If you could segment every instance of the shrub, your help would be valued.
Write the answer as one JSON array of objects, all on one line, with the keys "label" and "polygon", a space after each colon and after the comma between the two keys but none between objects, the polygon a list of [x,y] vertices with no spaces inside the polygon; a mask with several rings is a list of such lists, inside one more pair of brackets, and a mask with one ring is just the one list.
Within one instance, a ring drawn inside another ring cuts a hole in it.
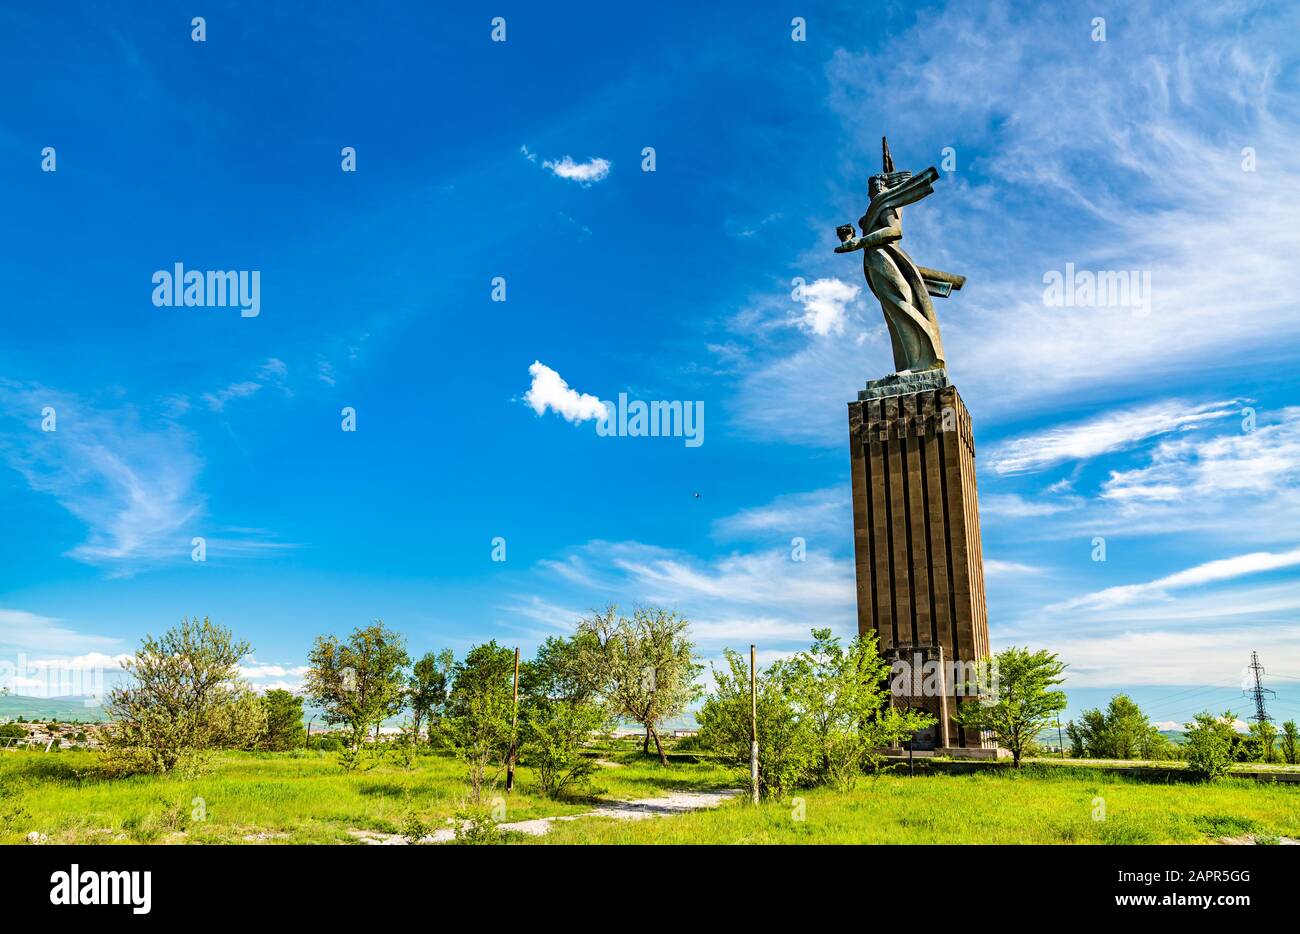
[{"label": "shrub", "polygon": [[1187,724],[1184,746],[1188,755],[1189,770],[1204,781],[1213,781],[1226,774],[1233,759],[1233,750],[1237,737],[1232,724],[1235,720],[1235,714],[1228,712],[1218,719],[1206,711],[1196,715],[1192,723]]},{"label": "shrub", "polygon": [[553,799],[585,786],[596,767],[594,761],[583,754],[582,749],[589,737],[605,724],[604,711],[594,702],[543,699],[532,703],[525,709],[523,722],[522,751],[526,762],[535,770],[541,790]]}]

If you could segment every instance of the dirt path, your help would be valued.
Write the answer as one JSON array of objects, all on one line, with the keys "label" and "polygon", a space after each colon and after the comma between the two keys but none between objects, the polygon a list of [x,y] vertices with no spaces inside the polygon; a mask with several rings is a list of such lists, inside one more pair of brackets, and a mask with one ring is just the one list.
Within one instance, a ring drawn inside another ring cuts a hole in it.
[{"label": "dirt path", "polygon": [[[728,800],[744,793],[742,789],[729,789],[717,792],[686,791],[652,798],[610,802],[591,811],[573,815],[540,818],[499,824],[499,830],[537,836],[548,834],[553,822],[577,820],[592,817],[632,820],[671,816],[692,811],[716,808]],[[349,834],[360,842],[373,845],[404,845],[409,842],[401,835],[362,830],[348,830]],[[455,836],[454,828],[441,828],[418,840],[420,844],[452,842]]]}]

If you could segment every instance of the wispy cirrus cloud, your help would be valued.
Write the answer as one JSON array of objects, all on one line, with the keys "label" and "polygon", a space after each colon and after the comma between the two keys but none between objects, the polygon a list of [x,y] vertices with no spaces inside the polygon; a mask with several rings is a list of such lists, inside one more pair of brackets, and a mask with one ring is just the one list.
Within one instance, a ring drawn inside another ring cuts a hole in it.
[{"label": "wispy cirrus cloud", "polygon": [[[692,622],[693,636],[706,652],[757,640],[768,650],[786,651],[805,644],[813,627],[830,627],[847,636],[855,631],[853,562],[810,548],[802,561],[794,560],[788,547],[733,553],[707,560],[677,550],[636,542],[591,541],[559,559],[540,563],[542,578],[568,587],[579,581],[585,597],[599,607],[612,600],[627,608],[637,605],[656,605],[684,611]],[[578,619],[567,611],[553,613],[554,604],[536,595],[513,610],[519,616],[564,627]]]},{"label": "wispy cirrus cloud", "polygon": [[[188,410],[177,406],[174,398],[162,401],[160,412],[148,413],[118,400],[89,402],[78,396],[32,383],[0,382],[0,419],[8,419],[7,431],[0,433],[0,458],[23,477],[32,491],[49,496],[86,526],[86,539],[65,553],[75,560],[109,569],[114,576],[127,575],[145,565],[189,560],[193,534],[204,534],[210,558],[252,556],[299,546],[276,541],[266,530],[250,530],[214,524],[199,531],[199,523],[208,517],[207,500],[197,485],[203,465],[195,437],[176,420]],[[42,430],[43,410],[53,410],[54,430]]]},{"label": "wispy cirrus cloud", "polygon": [[1241,416],[1241,407],[1236,401],[1192,404],[1177,400],[1167,400],[1134,408],[1108,411],[1086,420],[1025,435],[995,445],[985,461],[998,474],[1028,473],[1067,462],[1088,460],[1106,454],[1129,449],[1147,440],[1174,432],[1190,430],[1214,421]]},{"label": "wispy cirrus cloud", "polygon": [[[189,549],[182,530],[205,511],[205,502],[195,485],[202,461],[194,451],[192,438],[175,423],[163,421],[146,422],[133,406],[100,410],[71,395],[33,384],[0,383],[0,402],[11,416],[24,413],[0,438],[0,455],[25,478],[32,490],[50,495],[87,526],[87,539],[68,553],[72,558],[94,564],[119,564]],[[48,406],[56,412],[56,431],[41,431],[39,413]]]},{"label": "wispy cirrus cloud", "polygon": [[109,652],[121,647],[121,639],[87,634],[71,628],[65,620],[23,610],[0,608],[0,651],[21,652],[64,656],[98,652]]},{"label": "wispy cirrus cloud", "polygon": [[1177,591],[1209,584],[1227,581],[1241,577],[1300,565],[1300,548],[1278,553],[1256,552],[1211,561],[1146,582],[1107,588],[1062,603],[1050,608],[1059,610],[1106,609],[1135,602],[1140,599],[1164,598]]},{"label": "wispy cirrus cloud", "polygon": [[782,495],[763,505],[744,509],[715,521],[713,525],[714,534],[721,539],[752,538],[768,538],[778,534],[798,535],[807,539],[824,534],[830,534],[842,539],[846,530],[851,530],[851,506],[847,477],[842,485],[808,492]]}]

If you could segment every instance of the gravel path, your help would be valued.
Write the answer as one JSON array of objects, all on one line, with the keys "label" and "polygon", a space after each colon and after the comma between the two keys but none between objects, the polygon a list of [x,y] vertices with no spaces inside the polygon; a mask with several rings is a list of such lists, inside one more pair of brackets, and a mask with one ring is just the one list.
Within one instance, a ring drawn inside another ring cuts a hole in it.
[{"label": "gravel path", "polygon": [[[592,817],[632,820],[671,816],[692,811],[716,808],[728,800],[744,793],[743,789],[730,789],[717,792],[685,791],[659,797],[613,802],[580,814],[541,818],[498,824],[499,830],[537,836],[548,834],[553,822],[577,820]],[[364,843],[374,845],[404,845],[408,842],[402,835],[363,830],[348,830],[349,835]],[[452,842],[455,836],[454,828],[442,828],[419,840],[420,844]]]}]

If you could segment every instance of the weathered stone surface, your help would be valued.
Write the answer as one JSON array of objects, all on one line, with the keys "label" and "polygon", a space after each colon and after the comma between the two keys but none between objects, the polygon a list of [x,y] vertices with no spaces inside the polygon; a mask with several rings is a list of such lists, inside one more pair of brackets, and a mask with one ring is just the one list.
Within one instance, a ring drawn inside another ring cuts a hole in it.
[{"label": "weathered stone surface", "polygon": [[945,369],[940,368],[912,373],[895,373],[881,379],[868,381],[865,389],[858,392],[858,399],[862,401],[944,388],[952,385]]}]

